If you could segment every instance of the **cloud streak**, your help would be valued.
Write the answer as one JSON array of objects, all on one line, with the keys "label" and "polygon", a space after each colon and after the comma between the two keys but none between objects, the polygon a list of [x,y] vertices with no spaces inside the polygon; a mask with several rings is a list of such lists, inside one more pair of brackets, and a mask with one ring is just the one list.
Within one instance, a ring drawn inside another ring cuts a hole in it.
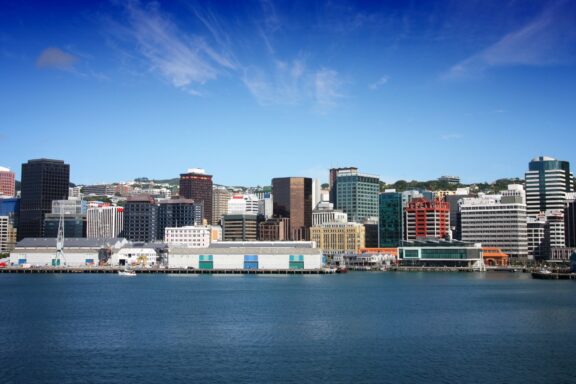
[{"label": "cloud streak", "polygon": [[492,68],[497,67],[520,65],[531,66],[543,66],[560,64],[573,61],[576,54],[576,20],[568,2],[560,2],[545,11],[536,19],[519,29],[509,33],[492,45],[453,66],[443,77],[447,79],[455,79],[475,77]]},{"label": "cloud streak", "polygon": [[49,69],[68,70],[72,70],[75,64],[78,60],[77,57],[62,50],[58,48],[50,47],[43,50],[38,57],[36,61],[36,66],[41,69]]},{"label": "cloud streak", "polygon": [[[166,15],[161,12],[158,6],[140,7],[138,3],[133,2],[128,4],[126,8],[128,15],[128,28],[124,30],[132,39],[136,43],[138,52],[149,62],[153,70],[157,71],[173,85],[178,88],[186,88],[193,84],[202,84],[215,79],[228,70],[236,69],[237,65],[231,52],[227,51],[219,44],[211,44],[202,36],[187,34],[182,30]],[[207,23],[206,19],[202,20]]]}]

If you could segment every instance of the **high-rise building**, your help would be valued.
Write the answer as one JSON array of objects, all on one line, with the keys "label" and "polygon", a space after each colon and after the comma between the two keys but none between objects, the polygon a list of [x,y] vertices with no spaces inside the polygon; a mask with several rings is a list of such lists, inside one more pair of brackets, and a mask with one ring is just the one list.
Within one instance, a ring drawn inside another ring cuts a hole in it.
[{"label": "high-rise building", "polygon": [[228,214],[259,214],[259,200],[257,196],[253,194],[234,194],[228,201]]},{"label": "high-rise building", "polygon": [[273,215],[273,197],[271,193],[269,192],[265,192],[261,194],[260,199],[258,204],[259,207],[258,214],[263,216],[266,219],[270,219]]},{"label": "high-rise building", "polygon": [[4,167],[0,167],[0,196],[7,197],[15,196],[15,174],[8,169]]},{"label": "high-rise building", "polygon": [[512,258],[523,259],[528,257],[528,241],[526,207],[524,199],[524,192],[519,185],[514,185],[500,195],[487,195],[476,198],[464,198],[460,204],[462,227],[462,241],[480,243],[484,246],[491,247],[498,247]]},{"label": "high-rise building", "polygon": [[416,198],[409,202],[405,209],[405,234],[406,240],[431,239],[435,238],[438,239],[446,238],[449,232],[449,208],[446,202],[439,200],[434,200],[430,201],[424,198]]},{"label": "high-rise building", "polygon": [[196,212],[197,208],[194,200],[180,198],[160,201],[158,207],[158,222],[156,239],[163,240],[165,233],[165,228],[170,227],[179,227],[199,225],[202,224],[197,218]]},{"label": "high-rise building", "polygon": [[536,215],[541,212],[545,212],[548,210],[564,210],[566,202],[566,194],[573,191],[573,176],[570,170],[569,162],[554,159],[550,157],[541,156],[533,159],[529,164],[529,170],[525,173],[527,215]]},{"label": "high-rise building", "polygon": [[87,238],[118,238],[123,230],[124,222],[124,207],[107,206],[102,207],[90,208],[87,211]]},{"label": "high-rise building", "polygon": [[180,182],[179,193],[181,198],[192,199],[197,203],[204,202],[204,219],[210,224],[212,224],[213,214],[212,204],[213,202],[213,188],[212,175],[207,175],[203,169],[193,168],[188,170],[188,172],[180,175]]},{"label": "high-rise building", "polygon": [[396,247],[400,246],[403,239],[403,219],[404,211],[402,201],[402,193],[391,190],[387,190],[379,195],[379,239],[380,247]]},{"label": "high-rise building", "polygon": [[20,215],[18,231],[18,240],[28,237],[34,237],[38,238],[43,236],[43,227],[44,215],[51,212],[52,204],[53,200],[68,199],[70,166],[61,160],[41,159],[35,159],[22,164],[21,199],[20,206]]},{"label": "high-rise building", "polygon": [[8,253],[13,250],[16,243],[16,229],[13,224],[13,221],[10,216],[6,215],[0,215],[0,254]]},{"label": "high-rise building", "polygon": [[232,195],[232,194],[226,187],[220,186],[213,186],[213,195],[212,199],[213,203],[212,208],[212,224],[217,225],[222,217],[222,216],[228,213],[228,202]]},{"label": "high-rise building", "polygon": [[287,177],[283,178],[274,178],[272,181],[272,193],[274,197],[273,204],[273,215],[277,218],[290,218],[290,240],[298,241],[299,240],[309,240],[309,229],[312,224],[312,179],[303,177]]},{"label": "high-rise building", "polygon": [[379,177],[371,175],[359,173],[355,168],[348,170],[342,170],[338,171],[336,179],[336,201],[335,208],[340,209],[348,215],[348,221],[362,223],[365,219],[379,216],[378,206],[379,202],[380,184]]},{"label": "high-rise building", "polygon": [[566,247],[570,247],[572,248],[576,247],[576,201],[571,199],[568,203],[564,211],[565,233],[565,239]]},{"label": "high-rise building", "polygon": [[157,212],[158,208],[154,199],[148,195],[136,195],[128,198],[124,208],[124,224],[123,237],[131,241],[150,242],[157,240]]},{"label": "high-rise building", "polygon": [[329,201],[335,205],[333,206],[337,206],[337,188],[336,190],[337,182],[337,176],[339,171],[356,171],[359,169],[355,167],[345,167],[343,168],[333,168],[329,170]]}]

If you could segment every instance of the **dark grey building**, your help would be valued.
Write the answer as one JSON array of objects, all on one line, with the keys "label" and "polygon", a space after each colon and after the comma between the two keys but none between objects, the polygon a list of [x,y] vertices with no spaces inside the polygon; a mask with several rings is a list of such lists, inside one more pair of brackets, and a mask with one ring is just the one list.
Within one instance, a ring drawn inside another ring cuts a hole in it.
[{"label": "dark grey building", "polygon": [[154,199],[148,195],[136,195],[128,198],[124,208],[124,230],[121,236],[131,241],[146,242],[151,242],[157,240],[157,219],[158,207]]},{"label": "dark grey building", "polygon": [[193,199],[180,199],[162,200],[158,206],[158,214],[157,237],[158,240],[163,240],[164,236],[165,228],[170,227],[178,227],[198,225],[202,225],[203,209],[203,203],[195,204]]},{"label": "dark grey building", "polygon": [[35,159],[22,164],[20,209],[18,235],[18,240],[29,237],[39,238],[44,236],[43,229],[44,215],[51,212],[53,200],[68,199],[70,166],[61,160],[43,159]]}]

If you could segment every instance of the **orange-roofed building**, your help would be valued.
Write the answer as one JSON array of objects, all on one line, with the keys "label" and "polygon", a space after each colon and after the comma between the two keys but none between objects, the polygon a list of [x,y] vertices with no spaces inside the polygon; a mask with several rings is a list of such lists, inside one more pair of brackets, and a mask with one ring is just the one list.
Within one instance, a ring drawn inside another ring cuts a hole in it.
[{"label": "orange-roofed building", "polygon": [[509,262],[509,255],[503,252],[500,248],[496,247],[483,247],[483,259],[486,266],[507,266]]}]

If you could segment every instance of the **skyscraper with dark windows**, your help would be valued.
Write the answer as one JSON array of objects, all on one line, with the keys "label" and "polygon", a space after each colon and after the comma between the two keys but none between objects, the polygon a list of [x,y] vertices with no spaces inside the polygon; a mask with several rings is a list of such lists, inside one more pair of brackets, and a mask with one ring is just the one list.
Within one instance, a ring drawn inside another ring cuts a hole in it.
[{"label": "skyscraper with dark windows", "polygon": [[213,200],[213,188],[212,175],[207,175],[203,169],[193,168],[188,170],[188,172],[180,175],[179,194],[181,198],[189,199],[193,199],[195,203],[203,203],[204,211],[204,218],[208,224],[212,224],[213,214],[212,208]]},{"label": "skyscraper with dark windows", "polygon": [[50,213],[52,208],[52,201],[55,200],[67,199],[69,191],[69,181],[70,167],[61,160],[43,159],[30,160],[26,163],[22,164],[22,170],[20,210],[18,233],[18,240],[29,237],[43,237],[43,224],[45,214]]},{"label": "skyscraper with dark windows", "polygon": [[157,240],[157,215],[158,207],[154,199],[149,195],[136,195],[128,198],[124,208],[124,228],[122,236],[131,241],[150,242]]},{"label": "skyscraper with dark windows", "polygon": [[402,198],[402,193],[394,190],[387,190],[379,195],[379,247],[396,247],[400,246],[403,239],[403,218],[404,212]]},{"label": "skyscraper with dark windows", "polygon": [[272,195],[274,196],[273,205],[273,216],[276,218],[290,218],[289,228],[290,240],[298,241],[299,240],[309,240],[310,236],[310,228],[312,225],[312,179],[303,177],[287,177],[283,178],[274,178],[272,181]]},{"label": "skyscraper with dark windows", "polygon": [[161,201],[158,206],[158,216],[157,239],[164,240],[165,234],[165,228],[170,227],[180,227],[198,225],[202,223],[197,221],[197,214],[196,212],[199,208],[201,216],[202,208],[201,204],[195,204],[194,200],[190,199],[184,199],[180,198]]}]

